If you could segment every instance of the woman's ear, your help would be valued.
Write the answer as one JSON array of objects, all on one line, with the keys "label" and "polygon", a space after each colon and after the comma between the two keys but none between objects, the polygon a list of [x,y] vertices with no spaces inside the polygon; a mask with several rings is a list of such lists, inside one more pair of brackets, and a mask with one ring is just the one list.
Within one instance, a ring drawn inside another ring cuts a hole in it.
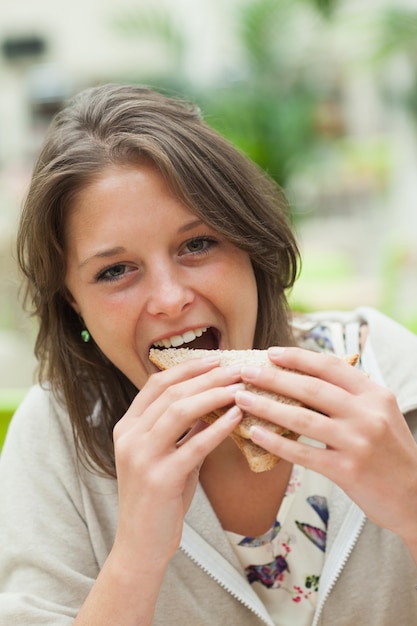
[{"label": "woman's ear", "polygon": [[77,302],[74,298],[71,292],[66,288],[65,289],[64,296],[67,301],[74,310],[78,315],[81,315],[81,311],[79,306]]}]

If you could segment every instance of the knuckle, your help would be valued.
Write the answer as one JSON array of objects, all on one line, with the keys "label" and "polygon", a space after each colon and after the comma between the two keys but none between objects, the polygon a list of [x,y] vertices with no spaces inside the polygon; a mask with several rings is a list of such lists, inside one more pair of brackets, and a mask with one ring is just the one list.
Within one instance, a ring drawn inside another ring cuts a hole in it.
[{"label": "knuckle", "polygon": [[122,470],[126,474],[137,473],[141,474],[144,462],[142,454],[138,454],[138,449],[146,450],[146,445],[132,445],[132,437],[126,434],[118,439],[115,445],[115,450],[116,466]]},{"label": "knuckle", "polygon": [[357,439],[355,446],[353,460],[354,458],[353,467],[355,468],[357,467],[361,469],[369,463],[370,458],[373,453],[374,445],[371,440],[367,437],[362,436]]},{"label": "knuckle", "polygon": [[367,469],[369,465],[369,459],[372,454],[372,448],[366,438],[361,436],[357,436],[354,438],[350,438],[348,448],[343,451],[338,457],[339,475],[342,482],[350,485],[359,483],[363,481]]},{"label": "knuckle", "polygon": [[373,441],[379,442],[391,434],[392,426],[392,416],[400,412],[395,395],[390,390],[385,388],[378,389],[378,396],[372,400],[372,409],[368,412],[367,427],[369,430],[370,436]]},{"label": "knuckle", "polygon": [[174,386],[170,386],[165,389],[164,389],[163,393],[169,403],[175,403],[178,399],[178,392],[176,387]]},{"label": "knuckle", "polygon": [[367,469],[369,465],[369,460],[374,451],[374,446],[371,442],[368,437],[361,436],[356,438],[356,439],[352,444],[351,448],[342,461],[341,472],[351,484],[362,481]]},{"label": "knuckle", "polygon": [[172,384],[167,386],[161,382],[159,386],[158,396],[163,396],[168,406],[175,404],[181,397],[181,389],[177,384]]},{"label": "knuckle", "polygon": [[370,422],[370,431],[373,442],[378,443],[385,440],[391,429],[390,426],[389,420],[386,415],[380,412],[374,412],[374,413]]},{"label": "knuckle", "polygon": [[192,448],[192,452],[196,457],[204,457],[207,451],[206,449],[206,445],[203,441],[202,439],[197,436],[194,436],[191,440],[190,452]]},{"label": "knuckle", "polygon": [[386,406],[389,412],[395,408],[398,408],[397,401],[395,394],[389,389],[385,387],[381,387],[379,392],[382,403],[382,404]]},{"label": "knuckle", "polygon": [[307,444],[303,444],[305,445],[300,446],[297,453],[297,463],[305,467],[309,467],[311,464],[311,460],[313,452],[313,448],[309,445]]},{"label": "knuckle", "polygon": [[165,411],[165,424],[175,424],[179,427],[185,430],[190,426],[191,422],[196,421],[194,416],[195,412],[189,402],[188,398],[175,398],[173,397]]},{"label": "knuckle", "polygon": [[175,415],[175,420],[182,423],[182,422],[187,420],[189,413],[188,402],[183,400],[172,397],[172,402],[167,410],[167,416],[170,420],[171,414]]},{"label": "knuckle", "polygon": [[119,440],[122,435],[123,429],[123,424],[122,420],[120,420],[114,425],[113,430],[113,440],[115,444],[118,440]]},{"label": "knuckle", "polygon": [[319,397],[322,393],[323,389],[323,385],[322,381],[318,378],[313,377],[309,376],[304,376],[303,384],[304,386],[305,394],[308,399],[314,399]]},{"label": "knuckle", "polygon": [[157,371],[159,372],[154,372],[149,376],[148,380],[152,385],[157,386],[162,383],[161,378],[162,380],[161,372]]},{"label": "knuckle", "polygon": [[165,381],[164,375],[163,377],[164,372],[154,372],[148,377],[147,385],[154,389],[157,395],[161,395],[167,388]]},{"label": "knuckle", "polygon": [[357,457],[346,457],[340,461],[340,476],[342,479],[342,487],[344,482],[347,484],[355,484],[360,481],[363,477],[363,471],[362,464],[358,462]]},{"label": "knuckle", "polygon": [[300,408],[294,406],[294,409],[292,413],[291,420],[291,428],[294,432],[302,434],[309,431],[310,429],[312,418],[304,409]]},{"label": "knuckle", "polygon": [[153,467],[147,468],[146,472],[142,472],[141,475],[143,483],[146,483],[146,487],[153,493],[157,493],[161,491],[166,489],[167,485],[167,473],[163,471],[159,465]]},{"label": "knuckle", "polygon": [[328,373],[337,371],[341,372],[345,372],[347,368],[351,368],[346,359],[342,356],[337,354],[324,352],[326,353],[320,353],[320,358],[317,365],[318,376],[325,378]]}]

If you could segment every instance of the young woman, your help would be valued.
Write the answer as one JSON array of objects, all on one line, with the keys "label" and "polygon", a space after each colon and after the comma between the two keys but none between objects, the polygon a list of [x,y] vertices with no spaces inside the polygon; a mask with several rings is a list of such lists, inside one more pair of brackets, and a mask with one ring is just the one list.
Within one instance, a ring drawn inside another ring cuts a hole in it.
[{"label": "young woman", "polygon": [[[417,447],[411,431],[417,432],[417,338],[373,309],[291,318],[285,295],[297,275],[298,249],[287,219],[285,199],[265,175],[204,123],[195,107],[137,86],[107,85],[84,91],[54,120],[34,171],[19,230],[18,259],[27,281],[27,295],[40,324],[35,350],[40,363],[39,384],[30,391],[13,419],[0,461],[0,614],[2,623],[63,626],[214,625],[326,625],[414,623],[417,613]],[[192,360],[159,373],[147,357],[152,346],[184,345],[214,349],[268,348],[271,361],[287,369],[220,366],[217,356]],[[229,435],[247,411],[301,434],[296,442],[258,427],[251,432],[253,442],[282,458],[272,470],[254,474]],[[286,405],[246,391],[244,383],[297,399],[312,409]],[[230,405],[224,416],[206,428],[200,420],[206,413]],[[361,368],[353,368],[336,356],[351,352],[361,353]]]}]

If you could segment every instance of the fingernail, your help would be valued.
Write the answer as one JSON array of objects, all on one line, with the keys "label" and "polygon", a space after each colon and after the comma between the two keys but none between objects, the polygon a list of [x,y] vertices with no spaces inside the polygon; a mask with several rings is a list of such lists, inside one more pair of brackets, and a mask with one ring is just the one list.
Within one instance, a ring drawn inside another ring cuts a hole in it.
[{"label": "fingernail", "polygon": [[235,376],[240,374],[241,370],[241,366],[239,365],[231,365],[225,367],[225,371],[228,376]]},{"label": "fingernail", "polygon": [[240,382],[241,383],[235,383],[227,386],[227,389],[233,392],[240,392],[240,391],[245,389],[245,387],[244,383]]},{"label": "fingernail", "polygon": [[249,430],[249,435],[252,441],[256,443],[262,443],[265,439],[265,431],[262,427],[256,426],[251,426]]},{"label": "fingernail", "polygon": [[202,362],[203,364],[212,365],[210,364],[215,364],[220,362],[220,360],[219,356],[213,355],[209,355],[205,357],[203,357]]},{"label": "fingernail", "polygon": [[238,406],[234,405],[226,412],[225,417],[230,421],[237,421],[239,417],[240,419],[242,416],[242,412]]},{"label": "fingernail", "polygon": [[246,367],[242,367],[241,371],[242,377],[246,380],[253,380],[257,378],[260,372],[260,368],[255,366],[244,366]]},{"label": "fingernail", "polygon": [[268,349],[268,352],[270,356],[280,356],[285,350],[285,348],[280,346],[273,346]]},{"label": "fingernail", "polygon": [[242,391],[238,390],[235,396],[235,402],[240,406],[244,408],[249,408],[253,405],[254,399],[251,393],[246,391]]}]

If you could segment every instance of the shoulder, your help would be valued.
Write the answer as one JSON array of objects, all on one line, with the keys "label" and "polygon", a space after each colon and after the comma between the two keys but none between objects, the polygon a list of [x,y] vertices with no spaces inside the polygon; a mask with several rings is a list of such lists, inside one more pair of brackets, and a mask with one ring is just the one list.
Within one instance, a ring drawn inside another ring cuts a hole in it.
[{"label": "shoulder", "polygon": [[417,378],[415,373],[417,369],[417,336],[395,320],[374,309],[358,309],[368,319],[368,335],[365,350],[369,356],[377,362],[383,382],[395,393],[401,410],[405,413],[417,409]]},{"label": "shoulder", "polygon": [[16,411],[12,419],[11,426],[11,430],[25,428],[33,429],[38,432],[39,430],[50,429],[53,424],[63,426],[67,423],[69,424],[69,417],[63,403],[59,402],[48,385],[34,385],[29,389]]},{"label": "shoulder", "polygon": [[390,343],[396,345],[401,343],[401,347],[411,344],[413,350],[417,344],[417,336],[412,332],[397,321],[378,310],[371,307],[361,307],[356,310],[356,314],[362,318],[368,325],[369,329],[369,335],[377,342],[382,342],[389,347]]},{"label": "shoulder", "polygon": [[17,452],[19,456],[27,459],[41,457],[46,464],[53,456],[63,455],[63,450],[68,450],[64,456],[72,456],[73,440],[72,429],[67,411],[58,401],[48,386],[33,385],[29,390],[14,414],[10,424],[2,452],[2,457],[12,456]]}]

